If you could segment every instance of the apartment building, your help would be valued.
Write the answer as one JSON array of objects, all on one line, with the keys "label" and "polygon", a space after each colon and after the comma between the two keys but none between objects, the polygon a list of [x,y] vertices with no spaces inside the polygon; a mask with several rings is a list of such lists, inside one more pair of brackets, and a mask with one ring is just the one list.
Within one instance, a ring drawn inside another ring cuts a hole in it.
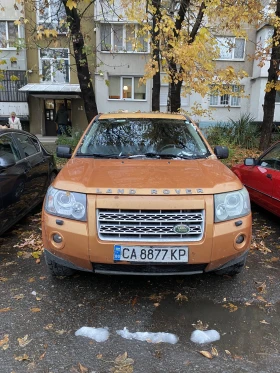
[{"label": "apartment building", "polygon": [[27,94],[18,90],[25,85],[27,80],[26,73],[27,66],[26,61],[26,52],[24,48],[25,33],[24,32],[24,25],[16,25],[14,22],[20,18],[22,9],[21,5],[19,4],[16,10],[12,1],[8,0],[1,0],[0,25],[0,103],[0,124],[6,124],[11,112],[16,112],[21,121],[24,128],[28,128],[29,112],[27,100]]},{"label": "apartment building", "polygon": [[[114,8],[101,0],[96,2],[95,14],[96,30],[97,60],[101,62],[99,71],[96,71],[96,82],[95,87],[97,94],[97,105],[100,112],[123,110],[132,111],[136,110],[151,111],[151,103],[152,81],[147,81],[146,86],[138,84],[144,73],[150,52],[148,43],[143,40],[136,43],[136,48],[132,45],[130,35],[136,34],[140,25],[127,20],[119,2],[114,1]],[[233,85],[232,89],[233,95],[228,94],[221,96],[210,95],[202,97],[194,92],[190,95],[181,96],[181,108],[189,113],[192,106],[196,103],[200,104],[202,109],[212,109],[211,117],[198,116],[194,118],[203,128],[218,122],[226,122],[230,118],[236,121],[243,114],[249,114],[257,121],[262,121],[263,115],[264,90],[267,79],[267,72],[269,64],[269,56],[266,64],[260,68],[257,61],[247,57],[254,55],[256,44],[267,39],[271,34],[271,28],[266,25],[257,30],[252,25],[247,28],[248,39],[217,35],[217,39],[220,49],[220,55],[216,62],[218,68],[233,66],[236,71],[245,70],[249,76],[241,81],[246,97],[236,96],[239,88]],[[168,111],[168,85],[164,81],[164,74],[161,74],[160,111]],[[275,116],[275,121],[280,121],[280,93],[277,97]]]},{"label": "apartment building", "polygon": [[[32,133],[48,136],[56,136],[55,116],[60,104],[65,103],[73,126],[82,130],[86,128],[87,123],[73,56],[72,46],[65,25],[61,20],[65,19],[65,11],[60,0],[50,0],[47,7],[44,0],[38,0],[39,9],[25,7],[25,17],[30,20],[25,31],[27,44],[25,61],[23,56],[23,62],[28,82],[19,91],[25,98],[28,93],[29,113],[29,128]],[[145,72],[145,66],[150,57],[150,47],[147,36],[143,35],[133,42],[133,37],[142,26],[127,19],[118,1],[112,5],[100,0],[88,8],[82,22],[83,30],[87,36],[87,45],[92,49],[92,55],[89,55],[89,64],[94,85],[98,112],[110,112],[122,110],[133,111],[152,111],[152,79],[148,80],[145,84],[139,84]],[[220,55],[217,61],[218,67],[232,66],[237,70],[245,70],[249,76],[242,81],[246,97],[239,97],[235,95],[211,96],[202,97],[195,93],[181,97],[181,106],[187,113],[195,103],[199,103],[203,109],[213,109],[211,117],[198,116],[194,118],[202,128],[218,122],[226,121],[230,118],[236,120],[244,113],[249,114],[257,121],[262,121],[263,112],[262,108],[269,61],[262,67],[258,67],[258,62],[246,57],[254,54],[256,43],[267,40],[271,32],[271,28],[266,25],[257,30],[252,27],[248,29],[248,40],[231,36],[216,36],[220,46]],[[164,112],[168,110],[168,86],[164,80],[164,74],[161,74],[160,110]],[[54,39],[44,37],[38,38],[34,32],[39,25],[39,30],[56,29],[58,37]],[[277,94],[275,121],[280,121],[280,95]],[[6,17],[7,29],[9,33],[9,22],[11,18]],[[237,93],[238,86],[232,86],[232,92]],[[15,13],[15,20],[20,15]],[[233,47],[228,47],[228,40]]]},{"label": "apartment building", "polygon": [[[66,17],[64,6],[60,0],[51,0],[47,3],[43,0],[38,0],[36,10],[28,4],[25,5],[25,16],[29,21],[26,27],[26,40],[28,40],[26,51],[27,62],[28,82],[20,91],[28,94],[29,109],[30,115],[30,132],[44,136],[57,136],[55,120],[56,114],[61,104],[64,104],[68,111],[68,115],[73,128],[85,129],[88,123],[85,114],[84,107],[77,75],[72,44],[68,34],[68,30],[64,21]],[[91,41],[94,47],[95,42],[95,37],[93,23],[93,7],[88,7],[84,17],[83,30]],[[89,62],[93,77],[94,79],[95,64],[93,54],[89,56]],[[56,37],[44,34],[44,30],[54,30],[58,33]]]}]

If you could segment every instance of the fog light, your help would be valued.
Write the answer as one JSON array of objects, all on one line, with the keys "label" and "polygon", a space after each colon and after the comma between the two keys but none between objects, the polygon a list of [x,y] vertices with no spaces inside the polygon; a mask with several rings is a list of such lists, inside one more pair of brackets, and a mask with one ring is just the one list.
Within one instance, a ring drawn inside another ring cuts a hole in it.
[{"label": "fog light", "polygon": [[236,239],[236,243],[239,244],[243,243],[245,239],[244,235],[239,235]]},{"label": "fog light", "polygon": [[54,234],[53,237],[53,241],[56,243],[61,243],[63,240],[62,236],[58,234]]}]

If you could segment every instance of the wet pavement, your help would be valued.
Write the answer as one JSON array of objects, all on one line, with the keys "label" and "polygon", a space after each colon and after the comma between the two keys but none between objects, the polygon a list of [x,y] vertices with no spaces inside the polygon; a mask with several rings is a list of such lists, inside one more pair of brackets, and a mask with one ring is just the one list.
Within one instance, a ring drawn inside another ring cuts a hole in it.
[{"label": "wet pavement", "polygon": [[[70,278],[53,278],[48,274],[44,261],[26,255],[29,247],[12,247],[19,243],[20,234],[39,232],[39,222],[31,215],[0,239],[0,318],[0,373],[7,373],[59,373],[63,372],[96,373],[110,372],[121,373],[157,373],[194,372],[241,373],[246,372],[273,373],[280,372],[280,291],[279,283],[280,267],[280,230],[279,219],[253,206],[254,228],[253,246],[243,273],[233,278],[225,276],[207,275],[164,277],[107,276],[79,273]],[[150,341],[126,340],[116,333],[125,328],[132,332],[174,333],[179,339],[176,344],[154,343]],[[75,331],[84,326],[109,329],[109,338],[104,342],[97,342],[85,337],[75,336]],[[191,333],[197,329],[214,329],[220,333],[220,340],[201,345],[190,342]]]}]

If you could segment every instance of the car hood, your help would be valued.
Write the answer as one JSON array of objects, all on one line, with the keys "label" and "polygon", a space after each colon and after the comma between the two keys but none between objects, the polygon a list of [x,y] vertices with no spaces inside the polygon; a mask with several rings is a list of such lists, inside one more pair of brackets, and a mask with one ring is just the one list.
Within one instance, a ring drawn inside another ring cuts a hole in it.
[{"label": "car hood", "polygon": [[211,194],[224,192],[241,189],[242,184],[229,168],[224,165],[217,159],[185,160],[115,159],[71,158],[62,169],[52,185],[59,189],[90,194],[124,194],[149,195],[153,194],[162,195],[195,194]]}]

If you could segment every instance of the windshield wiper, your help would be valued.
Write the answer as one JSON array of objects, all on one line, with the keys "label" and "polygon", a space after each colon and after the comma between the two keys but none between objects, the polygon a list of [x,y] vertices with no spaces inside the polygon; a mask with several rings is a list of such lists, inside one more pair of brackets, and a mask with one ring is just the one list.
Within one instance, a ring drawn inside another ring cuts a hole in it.
[{"label": "windshield wiper", "polygon": [[92,153],[77,153],[76,156],[79,157],[87,157],[102,158],[113,159],[126,158],[126,156],[120,155],[115,153],[111,154]]}]

